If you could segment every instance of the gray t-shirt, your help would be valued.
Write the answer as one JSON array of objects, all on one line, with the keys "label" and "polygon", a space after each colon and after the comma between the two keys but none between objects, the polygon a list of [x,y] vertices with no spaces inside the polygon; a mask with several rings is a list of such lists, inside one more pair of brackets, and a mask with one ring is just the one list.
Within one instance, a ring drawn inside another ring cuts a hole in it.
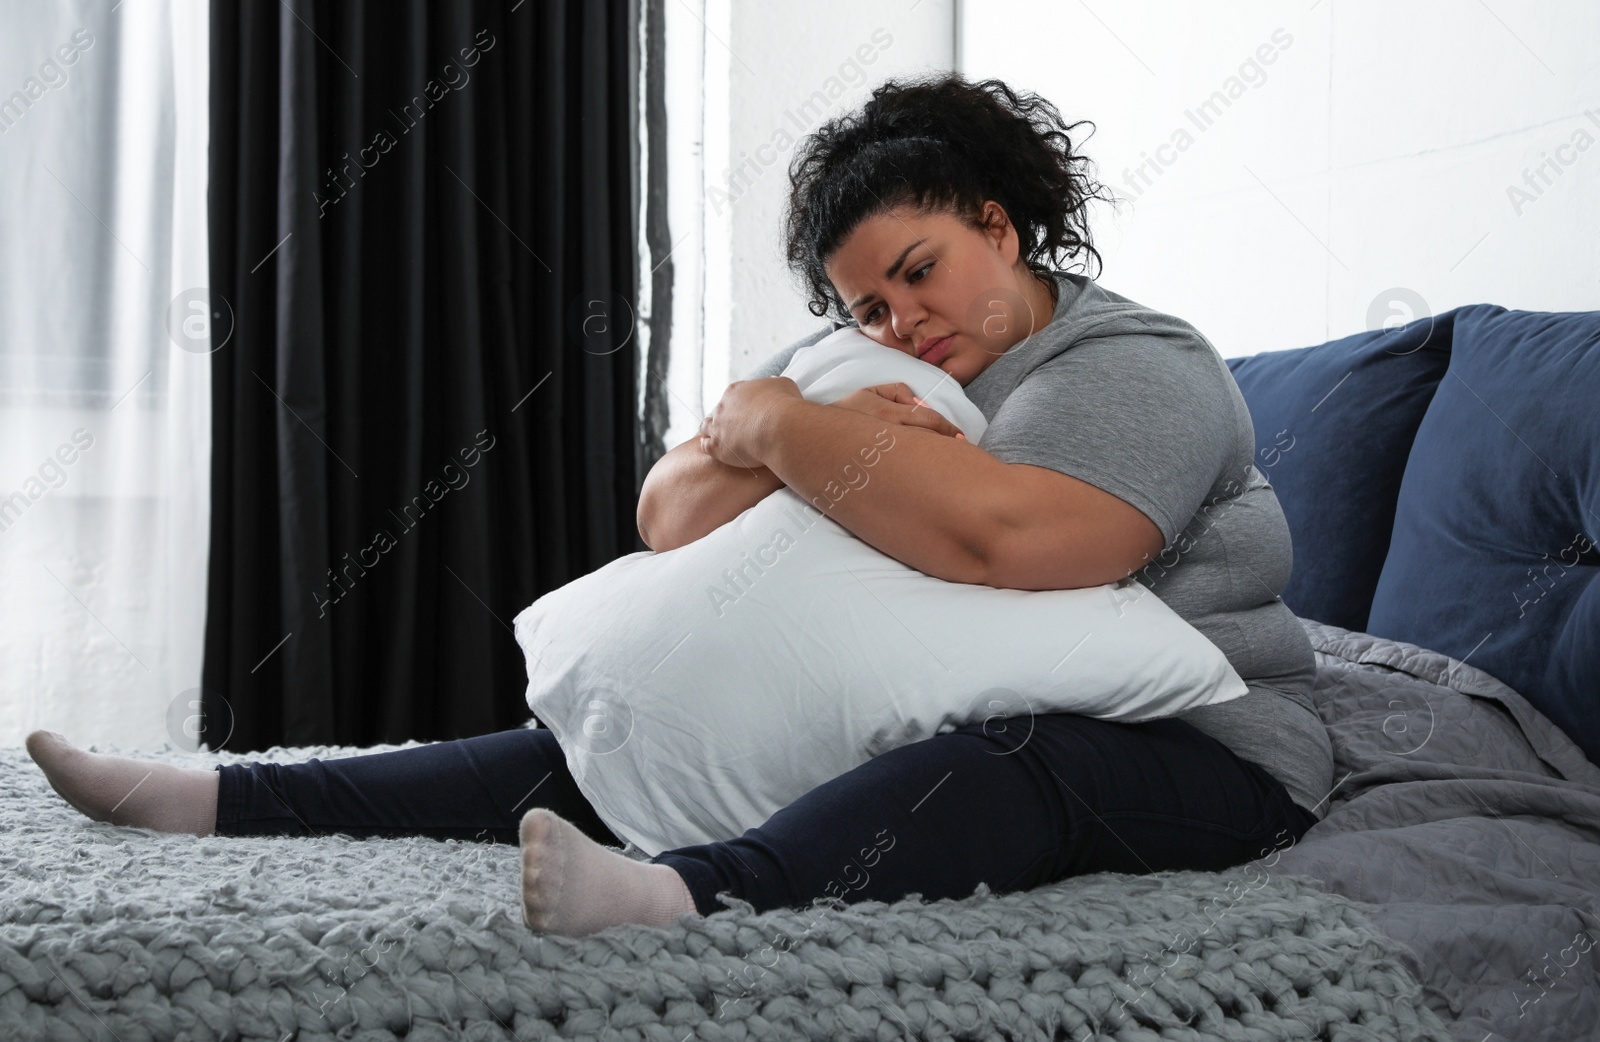
[{"label": "gray t-shirt", "polygon": [[[1084,275],[1056,273],[1061,296],[1050,322],[991,363],[964,391],[990,422],[979,446],[1002,461],[1046,467],[1088,482],[1137,508],[1159,527],[1166,544],[1161,554],[1133,576],[1221,649],[1250,690],[1235,700],[1187,711],[1180,717],[1279,779],[1297,804],[1323,818],[1334,774],[1331,743],[1311,700],[1315,669],[1313,651],[1302,626],[1279,597],[1293,563],[1290,532],[1275,493],[1255,463],[1253,423],[1237,384],[1219,352],[1191,324],[1108,291]],[[827,327],[780,351],[744,378],[779,376],[794,353],[833,331]]]}]

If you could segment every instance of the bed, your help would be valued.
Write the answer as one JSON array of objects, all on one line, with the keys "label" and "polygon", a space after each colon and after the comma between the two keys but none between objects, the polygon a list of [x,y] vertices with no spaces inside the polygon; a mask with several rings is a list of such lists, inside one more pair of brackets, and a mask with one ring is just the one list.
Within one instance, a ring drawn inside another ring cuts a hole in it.
[{"label": "bed", "polygon": [[[20,747],[0,750],[6,783],[0,790],[0,1038],[153,1040],[468,1039],[1286,1039],[1569,1040],[1593,1036],[1600,1019],[1600,694],[1599,556],[1600,496],[1600,313],[1547,314],[1478,306],[1309,348],[1229,360],[1255,420],[1260,457],[1295,534],[1296,568],[1283,597],[1300,618],[1317,654],[1316,706],[1332,738],[1337,763],[1326,816],[1301,839],[1228,871],[1085,876],[1014,895],[979,891],[964,900],[838,903],[756,914],[743,903],[666,928],[618,927],[584,939],[534,936],[521,925],[516,848],[458,841],[182,837],[89,822],[56,798]],[[350,755],[367,749],[304,747],[246,754],[138,753],[184,765]]]}]

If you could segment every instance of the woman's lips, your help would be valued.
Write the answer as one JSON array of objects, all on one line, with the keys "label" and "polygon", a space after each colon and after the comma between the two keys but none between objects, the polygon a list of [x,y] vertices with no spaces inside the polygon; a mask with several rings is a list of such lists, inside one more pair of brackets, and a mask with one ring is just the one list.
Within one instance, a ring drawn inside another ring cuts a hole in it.
[{"label": "woman's lips", "polygon": [[923,346],[923,350],[918,354],[919,358],[927,363],[937,365],[948,353],[950,343],[953,338],[953,334],[931,341]]}]

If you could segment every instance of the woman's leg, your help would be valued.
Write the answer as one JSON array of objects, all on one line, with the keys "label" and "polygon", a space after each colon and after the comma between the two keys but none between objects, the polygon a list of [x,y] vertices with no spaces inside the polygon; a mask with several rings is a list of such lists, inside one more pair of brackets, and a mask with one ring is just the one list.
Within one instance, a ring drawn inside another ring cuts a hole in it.
[{"label": "woman's leg", "polygon": [[359,838],[412,836],[518,844],[520,820],[531,807],[549,808],[604,845],[621,847],[625,843],[606,827],[573,780],[558,742],[548,729],[517,728],[469,738],[433,743],[407,749],[291,764],[260,763],[220,765],[216,828],[218,836],[343,834]]},{"label": "woman's leg", "polygon": [[1025,889],[1074,875],[1105,871],[1143,873],[1175,869],[1215,870],[1237,865],[1294,843],[1315,821],[1270,774],[1182,720],[1170,719],[1127,725],[1063,713],[971,725],[890,751],[819,787],[734,840],[665,851],[652,860],[682,874],[701,915],[723,909],[714,895],[725,890],[759,910],[807,906],[816,897],[892,901],[917,892],[927,900],[969,896],[980,881],[997,893]]},{"label": "woman's leg", "polygon": [[531,807],[551,808],[601,844],[621,846],[576,787],[552,731],[520,728],[466,739],[433,743],[408,749],[292,764],[259,763],[218,765],[213,770],[189,768],[77,749],[57,733],[39,730],[27,736],[27,748],[57,792],[80,812],[97,821],[199,835],[306,835],[340,832],[360,838],[414,835],[518,843],[520,818]]}]

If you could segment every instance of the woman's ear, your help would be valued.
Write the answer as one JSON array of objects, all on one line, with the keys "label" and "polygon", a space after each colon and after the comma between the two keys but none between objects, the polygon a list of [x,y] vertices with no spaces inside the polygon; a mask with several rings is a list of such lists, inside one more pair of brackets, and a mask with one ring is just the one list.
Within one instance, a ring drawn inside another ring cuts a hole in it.
[{"label": "woman's ear", "polygon": [[986,200],[980,213],[985,233],[1000,254],[1003,262],[1008,265],[1014,264],[1020,250],[1020,242],[1005,210],[996,200]]}]

